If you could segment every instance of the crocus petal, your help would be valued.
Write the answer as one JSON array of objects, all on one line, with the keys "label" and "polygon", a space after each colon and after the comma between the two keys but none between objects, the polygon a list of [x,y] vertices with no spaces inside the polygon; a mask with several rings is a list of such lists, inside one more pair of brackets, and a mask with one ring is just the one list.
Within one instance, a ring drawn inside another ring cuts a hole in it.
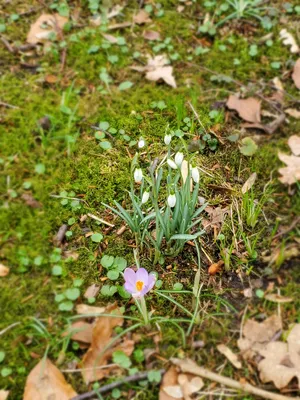
[{"label": "crocus petal", "polygon": [[149,274],[148,283],[148,291],[149,291],[154,287],[156,280],[156,276],[153,274]]},{"label": "crocus petal", "polygon": [[125,281],[124,287],[126,291],[133,295],[134,294],[136,290],[135,285],[130,284],[132,283],[126,282]]},{"label": "crocus petal", "polygon": [[124,277],[126,284],[127,282],[134,286],[136,282],[136,274],[132,268],[126,268],[124,272]]},{"label": "crocus petal", "polygon": [[136,282],[141,280],[144,284],[144,287],[148,285],[148,279],[149,275],[146,269],[144,268],[139,268],[136,273],[136,278],[135,276]]}]

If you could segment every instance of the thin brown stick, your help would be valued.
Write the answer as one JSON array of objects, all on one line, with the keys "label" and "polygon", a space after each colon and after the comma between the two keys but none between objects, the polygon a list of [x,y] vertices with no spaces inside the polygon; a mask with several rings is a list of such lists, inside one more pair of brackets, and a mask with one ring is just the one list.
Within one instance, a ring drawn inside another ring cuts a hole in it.
[{"label": "thin brown stick", "polygon": [[[74,397],[70,400],[85,400],[97,395],[97,393],[105,393],[114,389],[115,388],[119,387],[124,384],[147,379],[148,375],[148,372],[140,372],[136,374],[135,375],[129,376],[121,380],[103,386],[96,390],[93,390]],[[158,371],[163,375],[165,371],[163,368],[162,370]]]},{"label": "thin brown stick", "polygon": [[11,105],[11,104],[0,101],[0,106],[1,106],[13,109],[19,109],[19,107],[17,106]]},{"label": "thin brown stick", "polygon": [[191,360],[188,359],[184,360],[176,359],[172,359],[172,361],[175,365],[179,366],[182,372],[186,373],[190,373],[197,376],[208,379],[238,390],[244,393],[247,393],[267,399],[272,400],[300,400],[300,397],[293,398],[267,391],[256,387],[248,383],[243,384],[233,379],[225,377],[216,373],[210,371],[204,368],[199,366]]},{"label": "thin brown stick", "polygon": [[286,234],[294,229],[300,222],[300,217],[297,217],[295,221],[293,221],[293,223],[289,226],[291,227],[289,227],[281,232],[280,232],[273,237],[273,239],[275,239]]}]

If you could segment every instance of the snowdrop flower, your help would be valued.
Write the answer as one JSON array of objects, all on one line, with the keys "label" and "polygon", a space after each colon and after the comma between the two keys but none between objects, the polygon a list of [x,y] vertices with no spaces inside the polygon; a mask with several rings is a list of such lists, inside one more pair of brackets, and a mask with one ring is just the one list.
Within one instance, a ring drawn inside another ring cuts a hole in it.
[{"label": "snowdrop flower", "polygon": [[142,169],[138,168],[136,168],[134,172],[134,179],[136,183],[140,183],[141,182],[143,178],[143,174]]},{"label": "snowdrop flower", "polygon": [[150,195],[151,194],[147,191],[144,191],[144,192],[142,196],[142,204],[144,204],[148,202]]},{"label": "snowdrop flower", "polygon": [[177,152],[175,156],[175,162],[178,167],[180,167],[184,158],[184,157],[183,153],[179,152]]},{"label": "snowdrop flower", "polygon": [[177,165],[173,160],[169,159],[167,159],[167,164],[173,169],[177,169]]},{"label": "snowdrop flower", "polygon": [[145,140],[142,138],[140,138],[138,142],[138,148],[140,149],[144,147],[146,143],[145,144]]},{"label": "snowdrop flower", "polygon": [[144,268],[140,268],[135,272],[130,268],[126,268],[124,272],[124,276],[125,282],[124,286],[125,290],[131,294],[133,298],[141,298],[152,289],[155,283],[156,278],[153,274],[149,274]]},{"label": "snowdrop flower", "polygon": [[172,139],[172,135],[168,134],[169,135],[165,135],[164,139],[164,143],[167,145],[169,145],[170,144]]},{"label": "snowdrop flower", "polygon": [[173,208],[176,204],[176,198],[175,194],[170,194],[167,199],[167,202],[170,208]]},{"label": "snowdrop flower", "polygon": [[200,176],[199,171],[200,170],[196,167],[192,167],[191,172],[193,181],[196,183],[199,183]]}]

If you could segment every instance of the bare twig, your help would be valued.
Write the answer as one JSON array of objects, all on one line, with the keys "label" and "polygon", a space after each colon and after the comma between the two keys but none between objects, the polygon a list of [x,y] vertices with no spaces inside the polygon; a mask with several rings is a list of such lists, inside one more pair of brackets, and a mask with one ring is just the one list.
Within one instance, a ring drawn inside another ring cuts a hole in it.
[{"label": "bare twig", "polygon": [[21,324],[21,322],[16,322],[12,324],[7,327],[1,331],[0,332],[0,336],[7,332],[9,330],[16,326]]},{"label": "bare twig", "polygon": [[0,106],[2,106],[13,109],[19,109],[19,107],[17,106],[11,105],[11,104],[0,101]]},{"label": "bare twig", "polygon": [[289,227],[281,232],[278,233],[272,238],[275,239],[286,234],[291,231],[296,227],[297,227],[300,222],[300,217],[297,217],[292,223]]},{"label": "bare twig", "polygon": [[[96,390],[93,390],[74,397],[70,400],[83,400],[88,399],[94,396],[98,393],[102,394],[112,390],[115,388],[119,387],[124,384],[142,380],[146,379],[148,375],[148,372],[141,372],[134,375],[125,378],[119,381],[114,382],[110,384],[105,385]],[[164,369],[158,371],[162,374],[166,373]]]},{"label": "bare twig", "polygon": [[248,383],[243,384],[235,380],[210,371],[204,368],[199,366],[191,360],[172,359],[172,361],[175,365],[179,366],[182,372],[186,373],[190,373],[194,375],[202,377],[238,390],[244,393],[247,393],[267,399],[272,400],[300,400],[300,397],[293,398],[267,391],[256,387]]},{"label": "bare twig", "polygon": [[98,217],[97,216],[90,213],[86,214],[91,218],[97,221],[109,226],[110,227],[114,227],[115,225],[108,222]]}]

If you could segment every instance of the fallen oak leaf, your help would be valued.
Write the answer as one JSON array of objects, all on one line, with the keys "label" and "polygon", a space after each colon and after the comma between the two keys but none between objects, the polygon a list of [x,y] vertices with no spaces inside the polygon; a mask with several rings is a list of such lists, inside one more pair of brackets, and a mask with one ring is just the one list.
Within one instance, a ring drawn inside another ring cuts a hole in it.
[{"label": "fallen oak leaf", "polygon": [[175,386],[177,386],[178,380],[178,373],[176,367],[172,365],[164,375],[160,386],[159,395],[159,400],[173,400],[174,398],[173,394],[178,392],[178,388],[174,389],[176,390],[174,391],[171,390],[171,394],[167,388],[169,388]]},{"label": "fallen oak leaf", "polygon": [[10,268],[2,264],[0,264],[0,277],[4,277],[8,275],[10,271]]},{"label": "fallen oak leaf", "polygon": [[78,341],[84,343],[90,344],[92,341],[92,336],[93,328],[94,324],[82,321],[76,321],[68,328],[66,332],[63,333],[63,337],[69,335],[72,340]]},{"label": "fallen oak leaf", "polygon": [[297,88],[300,89],[300,59],[299,57],[294,66],[294,67],[292,75],[292,78]]},{"label": "fallen oak leaf", "polygon": [[71,385],[67,383],[63,375],[59,370],[50,360],[46,358],[41,360],[32,370],[29,374],[26,381],[24,395],[23,400],[69,400],[77,395]]},{"label": "fallen oak leaf", "polygon": [[183,396],[184,400],[191,400],[190,394],[191,395],[199,391],[204,385],[202,378],[198,377],[193,377],[189,379],[189,377],[185,374],[179,374],[178,378],[178,382],[182,391]]},{"label": "fallen oak leaf", "polygon": [[244,128],[255,129],[259,129],[267,133],[268,134],[273,134],[285,120],[285,114],[283,113],[281,114],[271,122],[267,124],[253,123],[251,124],[245,123],[241,126]]},{"label": "fallen oak leaf", "polygon": [[242,368],[242,365],[238,358],[238,356],[232,352],[232,351],[230,348],[223,344],[219,344],[217,347],[218,351],[226,357],[231,363],[235,368],[240,369]]},{"label": "fallen oak leaf", "polygon": [[300,119],[300,111],[296,110],[297,109],[287,108],[289,109],[285,109],[284,112],[289,115],[296,119]]},{"label": "fallen oak leaf", "polygon": [[154,31],[152,30],[148,30],[147,32],[147,30],[143,33],[143,37],[144,39],[152,41],[161,40],[161,38],[159,32]]},{"label": "fallen oak leaf", "polygon": [[89,286],[86,290],[84,294],[84,297],[87,298],[92,298],[97,296],[100,290],[100,287],[98,285],[94,284],[93,284]]},{"label": "fallen oak leaf", "polygon": [[286,184],[291,185],[299,180],[300,180],[300,157],[295,156],[293,155],[289,155],[281,153],[278,153],[278,158],[288,166],[281,168],[280,167],[278,171],[283,176],[279,177],[279,179],[283,184]]},{"label": "fallen oak leaf", "polygon": [[245,99],[241,99],[235,95],[230,95],[227,101],[226,105],[229,109],[237,111],[240,117],[246,121],[254,123],[260,123],[261,119],[260,115],[261,111],[261,101],[255,98],[251,97]]},{"label": "fallen oak leaf", "polygon": [[294,135],[292,135],[288,140],[288,144],[292,152],[295,156],[299,156],[300,154],[300,136]]}]

